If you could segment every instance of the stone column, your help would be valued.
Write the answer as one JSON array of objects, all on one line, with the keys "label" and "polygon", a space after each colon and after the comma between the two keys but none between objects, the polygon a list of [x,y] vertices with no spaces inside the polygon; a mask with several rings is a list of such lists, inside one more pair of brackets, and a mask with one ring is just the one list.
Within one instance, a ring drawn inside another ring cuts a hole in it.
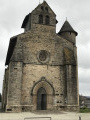
[{"label": "stone column", "polygon": [[77,105],[78,103],[78,87],[77,74],[77,69],[76,65],[66,65],[66,72],[67,86],[67,104],[70,105]]},{"label": "stone column", "polygon": [[10,62],[9,67],[9,74],[8,89],[7,103],[6,110],[7,112],[12,111],[13,112],[17,112],[21,111],[21,106],[20,108],[21,102],[21,90],[22,76],[22,62]]}]

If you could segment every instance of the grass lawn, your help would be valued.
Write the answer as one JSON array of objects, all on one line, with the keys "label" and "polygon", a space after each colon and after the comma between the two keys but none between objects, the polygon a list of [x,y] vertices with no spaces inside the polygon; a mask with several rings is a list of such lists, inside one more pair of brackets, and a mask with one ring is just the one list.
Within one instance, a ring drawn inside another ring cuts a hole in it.
[{"label": "grass lawn", "polygon": [[83,113],[90,113],[90,108],[80,108],[80,112]]}]

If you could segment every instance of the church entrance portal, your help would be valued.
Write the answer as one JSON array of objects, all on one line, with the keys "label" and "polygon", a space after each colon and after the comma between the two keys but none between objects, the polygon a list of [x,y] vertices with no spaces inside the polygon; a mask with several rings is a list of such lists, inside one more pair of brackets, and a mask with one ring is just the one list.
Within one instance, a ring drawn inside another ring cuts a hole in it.
[{"label": "church entrance portal", "polygon": [[37,94],[37,110],[46,110],[47,104],[47,94],[45,89],[41,87],[38,91]]}]

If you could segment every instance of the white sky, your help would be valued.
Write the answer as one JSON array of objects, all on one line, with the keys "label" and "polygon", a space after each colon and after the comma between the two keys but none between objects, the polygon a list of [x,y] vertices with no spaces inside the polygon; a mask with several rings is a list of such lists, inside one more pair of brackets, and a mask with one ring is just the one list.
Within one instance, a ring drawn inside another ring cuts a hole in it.
[{"label": "white sky", "polygon": [[[55,13],[56,13],[58,22],[59,22],[57,25],[57,32],[58,32],[65,21],[67,16],[67,18],[69,22],[72,26],[78,33],[77,40],[78,58],[78,64],[79,68],[78,72],[79,76],[79,88],[80,94],[88,96],[90,96],[90,53],[89,55],[90,51],[90,0],[46,0],[47,2]],[[4,74],[5,65],[5,61],[9,43],[10,37],[11,37],[18,34],[23,32],[23,28],[22,30],[21,27],[24,17],[29,13],[39,4],[39,0],[0,0],[0,44],[1,42],[0,47],[0,92],[2,92],[2,85]],[[41,4],[43,1],[44,0],[40,0]]]}]

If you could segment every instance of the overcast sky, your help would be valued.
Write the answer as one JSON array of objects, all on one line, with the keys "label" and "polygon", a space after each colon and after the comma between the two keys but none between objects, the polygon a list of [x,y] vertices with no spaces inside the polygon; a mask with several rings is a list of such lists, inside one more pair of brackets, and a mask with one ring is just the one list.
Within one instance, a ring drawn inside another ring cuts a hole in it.
[{"label": "overcast sky", "polygon": [[[57,32],[58,32],[65,21],[67,16],[67,19],[72,26],[78,33],[77,39],[78,59],[78,68],[79,66],[78,72],[79,86],[79,90],[80,94],[87,96],[90,96],[90,0],[46,0],[47,2],[56,14],[57,15],[57,19],[59,23],[57,25]],[[21,27],[24,17],[29,13],[39,4],[39,0],[0,0],[0,92],[2,92],[2,86],[4,74],[5,65],[5,61],[9,43],[10,37],[11,37],[18,34],[23,32],[23,28],[22,30]],[[44,0],[40,0],[41,4],[43,1]]]}]

